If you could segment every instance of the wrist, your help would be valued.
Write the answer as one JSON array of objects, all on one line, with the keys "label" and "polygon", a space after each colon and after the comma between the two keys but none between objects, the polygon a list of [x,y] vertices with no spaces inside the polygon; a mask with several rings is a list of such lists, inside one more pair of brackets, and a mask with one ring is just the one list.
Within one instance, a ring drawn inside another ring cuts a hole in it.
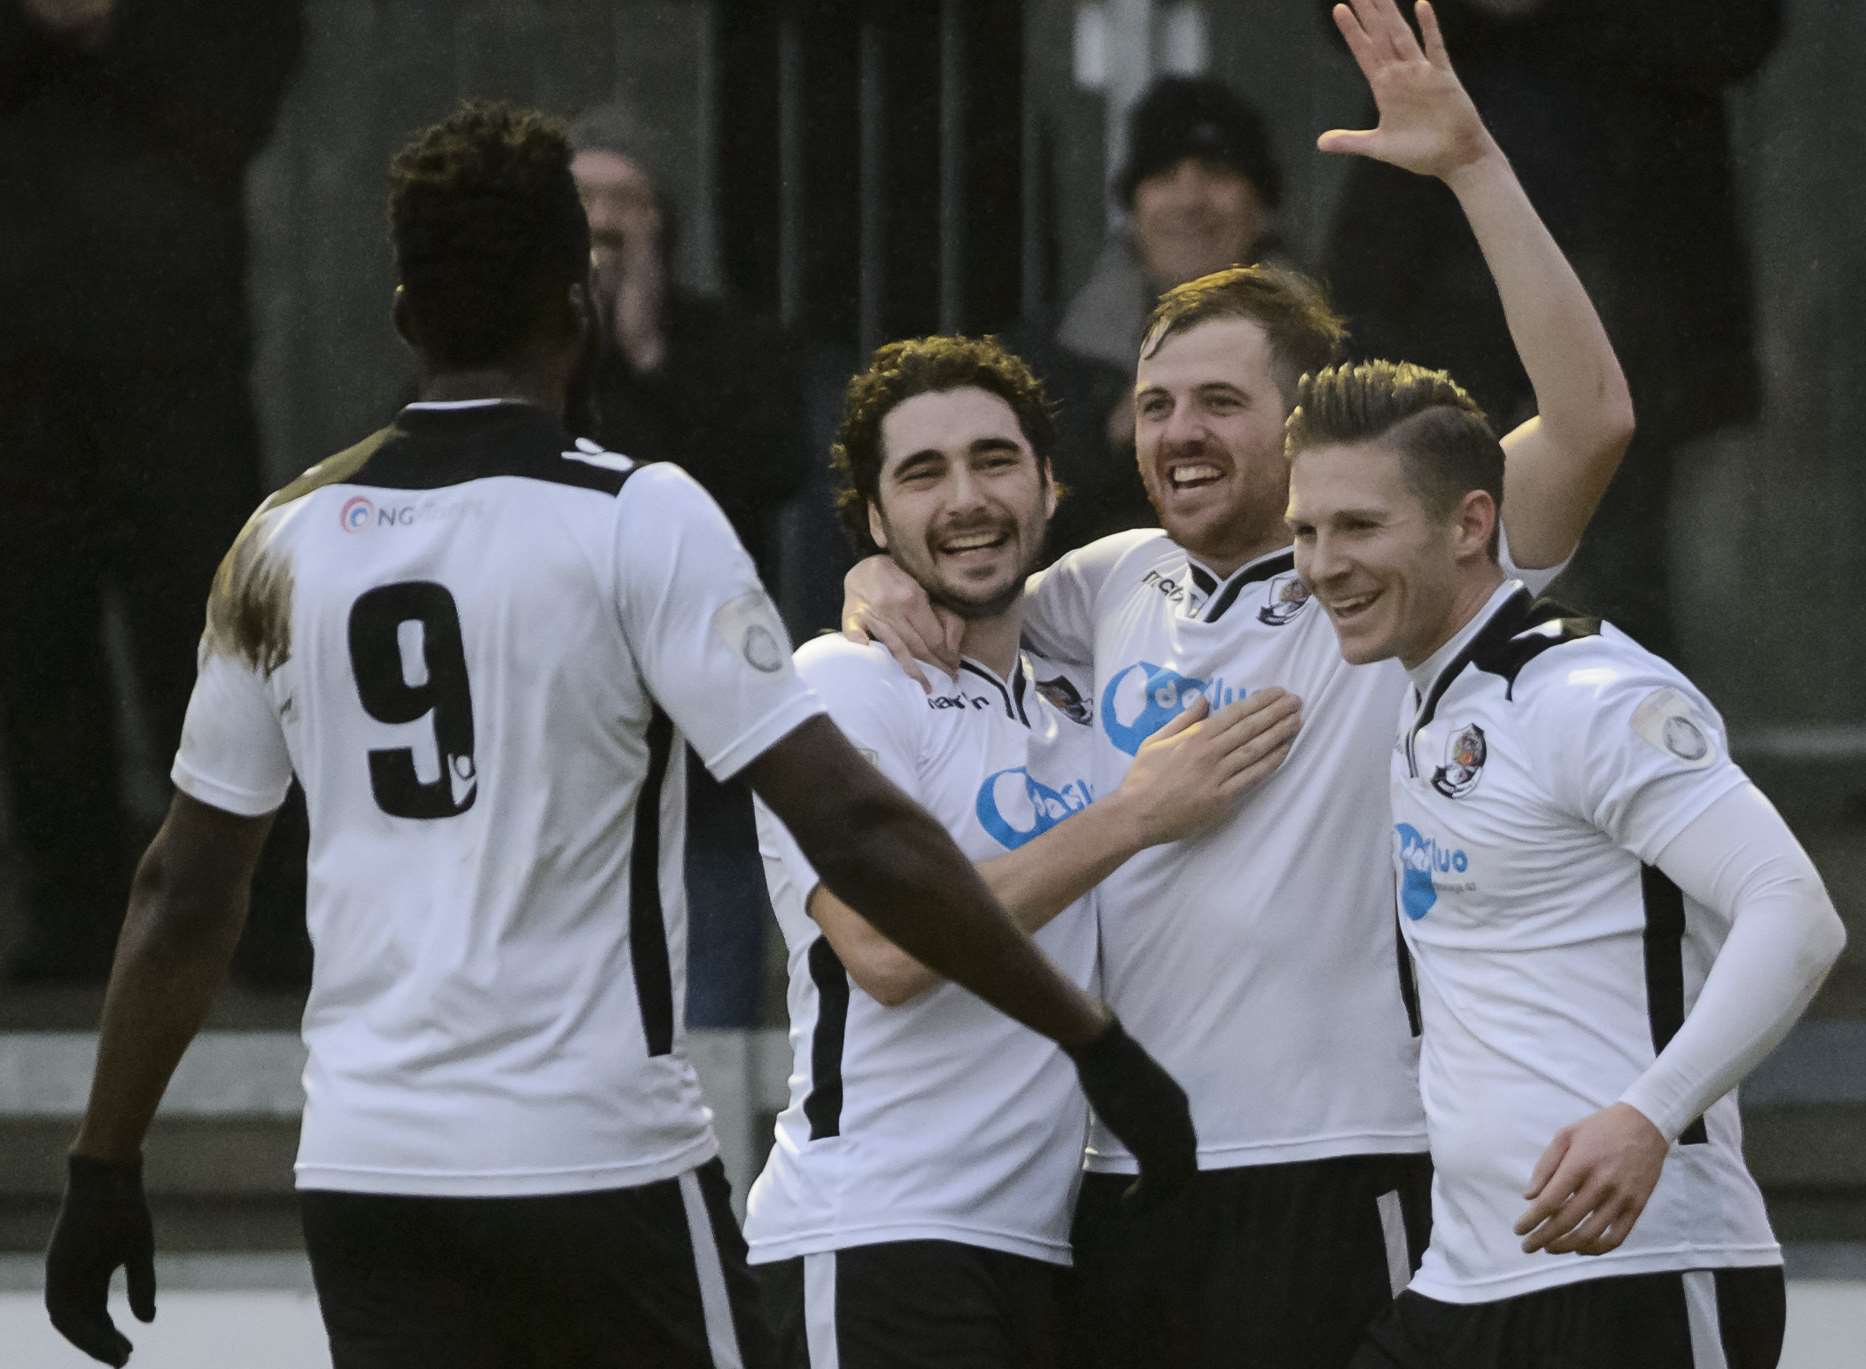
[{"label": "wrist", "polygon": [[140,1193],[142,1184],[142,1158],[139,1153],[127,1160],[110,1160],[74,1151],[67,1155],[68,1188],[105,1196],[130,1196]]},{"label": "wrist", "polygon": [[1117,786],[1113,792],[1091,804],[1070,820],[1091,819],[1090,829],[1094,834],[1094,844],[1098,850],[1111,852],[1122,862],[1160,840],[1149,833],[1146,821],[1146,804],[1125,786]]},{"label": "wrist", "polygon": [[1122,1034],[1119,1022],[1104,1002],[1082,994],[1082,1016],[1078,1025],[1055,1038],[1059,1047],[1080,1067],[1086,1057],[1097,1053],[1098,1049],[1119,1038]]},{"label": "wrist", "polygon": [[1675,1123],[1665,1115],[1667,1111],[1645,1096],[1636,1083],[1616,1101],[1615,1106],[1623,1109],[1651,1128],[1658,1141],[1669,1148],[1688,1123],[1689,1119],[1680,1120]]},{"label": "wrist", "polygon": [[1469,195],[1482,193],[1492,186],[1513,181],[1514,175],[1502,150],[1486,129],[1480,143],[1470,155],[1439,173],[1439,179],[1461,200]]}]

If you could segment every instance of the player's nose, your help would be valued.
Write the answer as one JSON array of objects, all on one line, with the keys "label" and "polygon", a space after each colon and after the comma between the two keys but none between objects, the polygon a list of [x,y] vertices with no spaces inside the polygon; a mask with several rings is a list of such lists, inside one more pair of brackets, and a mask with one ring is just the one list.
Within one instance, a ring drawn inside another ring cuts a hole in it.
[{"label": "player's nose", "polygon": [[1162,435],[1164,448],[1168,454],[1199,450],[1203,446],[1208,435],[1205,423],[1194,404],[1181,403],[1174,405],[1166,420]]}]

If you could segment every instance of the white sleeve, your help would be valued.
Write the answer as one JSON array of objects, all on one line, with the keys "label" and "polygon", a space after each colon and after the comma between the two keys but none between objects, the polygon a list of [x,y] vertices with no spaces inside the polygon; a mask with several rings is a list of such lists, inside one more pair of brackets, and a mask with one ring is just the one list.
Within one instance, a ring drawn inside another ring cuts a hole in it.
[{"label": "white sleeve", "polygon": [[716,778],[729,778],[822,708],[793,667],[786,629],[723,514],[697,483],[676,466],[658,463],[633,475],[618,497],[616,560],[618,606],[624,631],[650,691]]},{"label": "white sleeve", "polygon": [[[839,637],[825,637],[807,645],[797,655],[798,673],[822,702],[828,714],[856,750],[895,785],[910,795],[918,795],[920,736],[915,724],[928,709],[927,696],[903,675],[886,650],[876,645],[857,645]],[[779,901],[781,882],[788,882],[802,905],[821,880],[783,823],[760,800],[755,802],[760,848],[775,906]]]},{"label": "white sleeve", "polygon": [[1512,559],[1507,534],[1503,524],[1499,519],[1498,528],[1498,560],[1505,576],[1522,581],[1533,595],[1541,595],[1556,578],[1566,570],[1573,558],[1573,553],[1552,567],[1529,569],[1518,566]]},{"label": "white sleeve", "polygon": [[1656,864],[1684,893],[1729,922],[1731,929],[1688,1016],[1659,1057],[1621,1096],[1671,1140],[1732,1088],[1778,1043],[1803,1012],[1845,943],[1845,931],[1812,863],[1772,805],[1753,785],[1746,783],[1715,801],[1666,844]]},{"label": "white sleeve", "polygon": [[176,788],[201,802],[240,816],[255,817],[273,812],[283,803],[293,772],[281,724],[263,680],[248,665],[219,651],[210,651],[204,641],[199,653],[197,678],[186,713],[180,744],[170,773]]},{"label": "white sleeve", "polygon": [[1033,652],[1061,665],[1084,666],[1092,665],[1098,598],[1113,568],[1124,554],[1157,533],[1145,529],[1110,535],[1065,554],[1045,570],[1032,575],[1026,583],[1022,638]]},{"label": "white sleeve", "polygon": [[1561,805],[1651,865],[1675,836],[1719,798],[1748,782],[1730,758],[1723,724],[1713,708],[1685,679],[1653,657],[1634,658],[1627,650],[1580,651],[1556,663],[1554,652],[1546,659],[1567,677],[1540,696],[1556,706],[1537,722],[1551,791]]}]

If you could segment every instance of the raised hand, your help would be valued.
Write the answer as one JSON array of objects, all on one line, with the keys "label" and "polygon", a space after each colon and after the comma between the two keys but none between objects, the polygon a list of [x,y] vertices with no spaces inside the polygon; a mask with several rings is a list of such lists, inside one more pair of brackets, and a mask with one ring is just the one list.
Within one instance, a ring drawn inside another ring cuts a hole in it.
[{"label": "raised hand", "polygon": [[1355,0],[1334,6],[1333,17],[1373,94],[1379,123],[1373,130],[1331,130],[1321,135],[1317,145],[1322,152],[1366,156],[1415,173],[1444,179],[1500,153],[1452,68],[1430,0],[1419,0],[1415,8],[1424,48],[1392,0]]},{"label": "raised hand", "polygon": [[1669,1147],[1665,1138],[1643,1114],[1629,1104],[1616,1103],[1560,1130],[1540,1157],[1524,1195],[1532,1202],[1513,1227],[1525,1252],[1604,1254],[1620,1246],[1632,1231],[1657,1184]]}]

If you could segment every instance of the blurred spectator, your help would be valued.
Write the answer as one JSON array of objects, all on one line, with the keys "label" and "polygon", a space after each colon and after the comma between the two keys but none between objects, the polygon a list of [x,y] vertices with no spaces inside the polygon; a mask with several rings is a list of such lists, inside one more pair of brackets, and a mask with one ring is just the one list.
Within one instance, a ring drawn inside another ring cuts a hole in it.
[{"label": "blurred spectator", "polygon": [[[180,735],[208,587],[217,560],[261,495],[260,444],[246,380],[251,348],[246,296],[245,166],[267,139],[302,42],[300,5],[279,0],[0,0],[0,431],[0,753],[25,872],[26,941],[9,968],[15,980],[103,979],[121,912],[130,856],[151,834],[130,830],[119,791],[123,743],[114,724],[128,696],[165,763]],[[113,676],[103,641],[107,602],[115,600],[128,633],[131,679]]]},{"label": "blurred spectator", "polygon": [[[724,300],[687,291],[672,279],[677,215],[652,161],[653,138],[630,108],[611,104],[585,113],[572,125],[573,168],[590,218],[603,342],[586,388],[593,437],[641,461],[669,460],[690,472],[721,505],[773,593],[783,592],[784,568],[776,564],[773,515],[803,485],[807,471],[801,386],[793,348],[777,326]],[[762,942],[770,914],[747,787],[739,781],[720,786],[690,754],[688,822],[689,962],[687,1021],[694,1027],[744,1027],[758,1022],[762,985]]]},{"label": "blurred spectator", "polygon": [[1127,229],[1109,236],[1090,278],[1069,303],[1051,344],[1025,344],[1030,360],[1061,407],[1056,474],[1068,491],[1052,524],[1050,549],[1057,554],[1105,534],[1155,522],[1135,467],[1132,396],[1133,368],[1147,318],[1159,294],[1179,283],[1230,265],[1282,259],[1274,234],[1282,177],[1259,113],[1235,91],[1216,78],[1165,76],[1154,81],[1130,114],[1127,161],[1113,187],[1127,214]]},{"label": "blurred spectator", "polygon": [[[1779,0],[1692,0],[1664,6],[1597,0],[1438,0],[1436,11],[1465,85],[1597,305],[1630,381],[1639,432],[1582,546],[1566,592],[1665,657],[1675,652],[1667,595],[1665,540],[1673,455],[1681,445],[1723,426],[1756,418],[1761,400],[1747,254],[1731,157],[1724,91],[1760,68],[1779,35]],[[1350,318],[1357,355],[1402,357],[1458,375],[1503,429],[1533,406],[1485,266],[1454,202],[1439,186],[1372,161],[1356,161],[1350,168],[1326,249],[1325,272],[1337,307]]]}]

